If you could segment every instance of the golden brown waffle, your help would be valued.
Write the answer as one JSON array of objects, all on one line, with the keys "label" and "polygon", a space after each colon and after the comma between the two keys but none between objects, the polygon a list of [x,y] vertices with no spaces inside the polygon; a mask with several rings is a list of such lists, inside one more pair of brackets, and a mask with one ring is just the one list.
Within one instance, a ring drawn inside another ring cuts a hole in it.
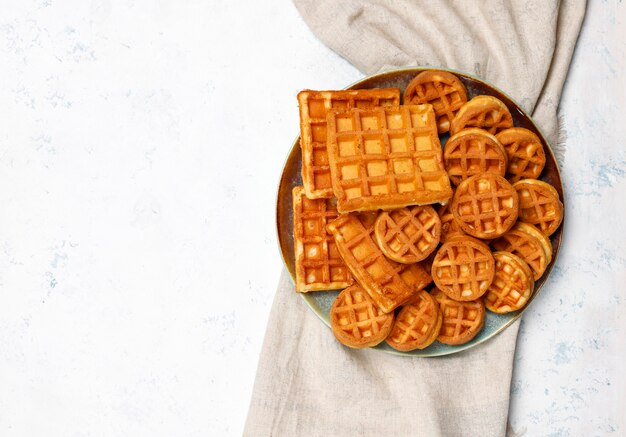
[{"label": "golden brown waffle", "polygon": [[449,179],[443,165],[441,148],[436,129],[434,113],[430,105],[412,105],[407,106],[376,108],[368,110],[355,109],[345,112],[331,111],[328,116],[328,153],[334,194],[337,196],[339,213],[382,209],[392,209],[415,204],[428,204],[447,201],[452,195]]},{"label": "golden brown waffle", "polygon": [[496,240],[492,244],[495,250],[509,252],[518,256],[526,262],[533,271],[533,277],[535,281],[542,276],[551,260],[552,254],[552,249],[550,241],[546,236],[531,225],[519,221],[512,229]]},{"label": "golden brown waffle", "polygon": [[463,181],[456,189],[452,203],[451,210],[456,222],[464,232],[477,238],[492,239],[502,235],[511,228],[518,218],[518,196],[516,191],[510,183],[502,177],[491,173],[485,173],[473,176]]},{"label": "golden brown waffle", "polygon": [[421,261],[434,251],[439,243],[441,232],[441,222],[435,210],[430,205],[400,208],[389,212],[382,212],[377,219],[375,226],[376,240],[382,252],[389,258],[400,263],[409,264]]},{"label": "golden brown waffle", "polygon": [[461,107],[452,121],[449,134],[453,135],[468,127],[477,127],[487,130],[490,134],[495,134],[500,130],[507,129],[513,127],[512,117],[508,109],[504,103],[493,96],[481,95],[473,98]]},{"label": "golden brown waffle", "polygon": [[327,229],[334,237],[339,252],[358,283],[363,287],[378,306],[386,313],[390,312],[413,296],[416,292],[415,288],[408,285],[399,274],[405,267],[386,258],[374,240],[374,228],[373,223],[366,227],[355,214],[345,214],[340,216],[327,225]]},{"label": "golden brown waffle", "polygon": [[485,306],[481,298],[474,301],[460,302],[452,299],[440,290],[435,288],[430,293],[438,302],[443,319],[442,324],[437,340],[443,344],[454,345],[465,344],[474,338],[482,329],[484,325],[485,315]]},{"label": "golden brown waffle", "polygon": [[546,159],[544,149],[541,141],[538,136],[528,129],[520,128],[510,128],[499,132],[496,136],[503,146],[506,151],[508,159],[507,179],[513,183],[524,178],[530,178],[535,179],[539,177],[546,163]]},{"label": "golden brown waffle", "polygon": [[531,224],[548,236],[552,235],[557,229],[562,222],[564,210],[557,191],[554,187],[547,183],[542,181],[531,179],[524,179],[512,184],[519,196],[519,220]]},{"label": "golden brown waffle", "polygon": [[444,165],[451,181],[454,185],[458,185],[467,178],[477,174],[488,172],[504,176],[507,168],[507,156],[505,150],[496,137],[481,128],[468,128],[462,130],[448,139],[444,147]]},{"label": "golden brown waffle", "polygon": [[488,246],[482,242],[469,236],[451,236],[439,249],[433,262],[431,273],[437,287],[452,299],[463,301],[469,301],[477,299],[483,295],[491,284],[494,276],[494,259]]},{"label": "golden brown waffle", "polygon": [[326,122],[327,113],[331,110],[348,110],[352,108],[368,108],[380,106],[397,106],[400,102],[400,89],[373,89],[371,90],[320,91],[303,90],[298,95],[298,100],[300,112],[300,120],[302,159],[302,178],[306,193],[308,198],[326,198],[333,196],[326,144]]},{"label": "golden brown waffle", "polygon": [[486,307],[491,311],[496,313],[503,314],[518,310],[524,307],[528,302],[532,294],[534,286],[533,273],[529,266],[520,257],[508,252],[495,252],[493,255],[496,262],[495,273],[495,277],[484,298]]},{"label": "golden brown waffle", "polygon": [[415,263],[413,264],[400,264],[398,274],[405,283],[415,291],[419,291],[427,287],[432,282],[432,278],[430,273],[430,269],[427,269],[424,263]]},{"label": "golden brown waffle", "polygon": [[392,348],[401,351],[409,351],[417,349],[424,349],[435,341],[439,332],[442,321],[442,317],[435,299],[422,289],[411,301],[404,305],[397,315],[392,329],[386,341]]},{"label": "golden brown waffle", "polygon": [[464,85],[457,76],[447,71],[435,70],[429,70],[419,73],[407,86],[404,93],[404,104],[423,104],[427,103],[432,105],[436,115],[438,130],[439,133],[444,133],[449,131],[451,121],[462,105],[467,102],[467,92]]},{"label": "golden brown waffle", "polygon": [[442,228],[441,241],[445,242],[449,236],[456,235],[454,234],[466,235],[465,233],[456,222],[452,213],[450,210],[451,203],[444,205],[440,206],[437,211],[440,218],[442,224]]},{"label": "golden brown waffle", "polygon": [[348,269],[336,248],[332,235],[326,231],[326,224],[338,216],[334,200],[328,199],[309,199],[305,196],[303,186],[293,188],[294,232],[295,266],[296,274],[296,291],[301,292],[340,289],[351,285],[354,281]]},{"label": "golden brown waffle", "polygon": [[551,262],[552,258],[552,245],[550,239],[543,233],[533,226],[523,222],[519,221],[515,224],[514,229],[520,230],[536,238],[540,243],[546,255],[546,261],[548,265]]},{"label": "golden brown waffle", "polygon": [[330,308],[330,322],[333,334],[344,345],[354,348],[363,348],[375,346],[383,341],[388,335],[393,325],[394,313],[384,314],[376,305],[369,295],[359,285],[354,285],[345,289],[337,297]]}]

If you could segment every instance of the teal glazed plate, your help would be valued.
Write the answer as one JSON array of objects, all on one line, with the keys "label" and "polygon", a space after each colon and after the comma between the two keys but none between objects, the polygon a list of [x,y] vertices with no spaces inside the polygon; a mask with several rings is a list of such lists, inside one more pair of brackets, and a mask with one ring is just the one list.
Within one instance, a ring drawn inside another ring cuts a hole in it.
[{"label": "teal glazed plate", "polygon": [[[374,348],[386,352],[398,355],[429,357],[448,355],[462,351],[489,340],[512,324],[531,303],[541,290],[548,278],[557,258],[562,237],[563,223],[550,238],[553,252],[552,260],[542,277],[535,282],[535,290],[524,310],[501,315],[493,313],[487,310],[484,326],[481,332],[468,343],[456,346],[443,345],[437,341],[425,349],[406,352],[400,352],[393,349],[384,342]],[[301,151],[298,137],[294,142],[283,169],[277,196],[277,227],[279,246],[284,263],[295,284],[295,265],[293,232],[292,187],[302,185],[301,170]],[[555,187],[562,201],[564,200],[562,181],[554,155],[546,139],[532,120],[513,99],[497,88],[477,78],[461,72],[439,68],[451,72],[458,76],[468,90],[468,100],[478,95],[490,95],[498,98],[506,104],[512,115],[515,126],[527,128],[535,133],[543,142],[546,158],[546,165],[539,179],[548,183]],[[367,77],[351,85],[345,89],[398,88],[403,92],[408,83],[419,73],[433,67],[413,67],[389,71]],[[294,298],[302,298],[313,311],[330,328],[329,314],[330,308],[340,290],[331,290],[294,294]],[[443,145],[447,139],[447,134],[441,138]]]}]

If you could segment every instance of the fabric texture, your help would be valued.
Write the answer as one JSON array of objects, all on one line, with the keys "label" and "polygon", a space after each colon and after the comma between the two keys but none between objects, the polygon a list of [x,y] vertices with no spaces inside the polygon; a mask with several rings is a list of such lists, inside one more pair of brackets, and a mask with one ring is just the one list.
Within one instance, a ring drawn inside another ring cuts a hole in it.
[{"label": "fabric texture", "polygon": [[[272,308],[259,364],[244,436],[341,436],[346,435],[477,436],[506,436],[512,369],[519,321],[489,341],[458,354],[436,358],[400,357],[375,350],[353,350],[342,346],[296,293],[288,273],[283,271]],[[534,119],[554,147],[558,137],[558,104],[586,7],[585,1],[432,1],[426,2],[373,0],[366,2],[354,0],[293,0],[308,26],[326,44],[367,75],[388,68],[416,65],[440,66],[467,72],[492,83],[514,98]]]}]

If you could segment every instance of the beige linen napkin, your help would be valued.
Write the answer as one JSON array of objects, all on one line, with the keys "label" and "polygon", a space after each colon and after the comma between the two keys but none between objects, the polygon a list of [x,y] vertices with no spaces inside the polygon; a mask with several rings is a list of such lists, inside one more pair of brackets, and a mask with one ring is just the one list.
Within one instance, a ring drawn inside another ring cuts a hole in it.
[{"label": "beige linen napkin", "polygon": [[[352,350],[337,343],[330,330],[313,313],[296,293],[287,272],[283,271],[274,302],[261,355],[244,436],[367,436],[371,435],[426,436],[503,436],[506,432],[512,366],[519,321],[492,339],[467,351],[442,358],[400,357],[374,350]],[[585,11],[585,1],[423,1],[294,0],[305,21],[320,39],[366,74],[394,66],[425,65],[442,66],[471,73],[492,83],[509,94],[531,113],[551,144],[556,145],[558,130],[557,110],[562,88]]]}]

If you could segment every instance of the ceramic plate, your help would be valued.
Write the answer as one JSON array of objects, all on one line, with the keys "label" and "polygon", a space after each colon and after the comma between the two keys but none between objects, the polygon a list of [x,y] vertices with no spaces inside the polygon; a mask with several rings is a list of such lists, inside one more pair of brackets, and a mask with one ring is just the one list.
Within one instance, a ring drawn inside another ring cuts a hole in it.
[{"label": "ceramic plate", "polygon": [[[277,225],[278,237],[282,258],[295,283],[295,271],[292,206],[292,187],[302,185],[301,172],[301,151],[298,137],[294,142],[283,169],[277,196]],[[461,72],[449,70],[458,76],[468,90],[468,99],[478,95],[492,95],[504,102],[511,111],[515,127],[524,127],[534,132],[542,140],[546,154],[546,164],[540,179],[555,187],[562,201],[564,199],[562,182],[554,155],[547,141],[529,116],[511,98],[495,87],[479,79]],[[513,323],[530,304],[520,311],[502,315],[486,311],[484,328],[473,340],[463,345],[450,346],[435,342],[426,349],[407,352],[399,352],[391,348],[384,342],[373,348],[395,354],[428,357],[452,354],[470,348],[491,338]],[[410,81],[420,72],[432,68],[428,67],[416,67],[389,71],[364,78],[346,89],[395,88],[399,88],[402,94]],[[333,290],[294,294],[294,298],[303,298],[308,305],[326,325],[330,326],[329,311],[333,301],[340,291]],[[535,282],[535,291],[530,302],[538,295],[549,276],[557,257],[562,237],[563,223],[550,238],[553,251],[553,257],[543,276]],[[447,134],[441,138],[443,145],[447,138]]]}]

